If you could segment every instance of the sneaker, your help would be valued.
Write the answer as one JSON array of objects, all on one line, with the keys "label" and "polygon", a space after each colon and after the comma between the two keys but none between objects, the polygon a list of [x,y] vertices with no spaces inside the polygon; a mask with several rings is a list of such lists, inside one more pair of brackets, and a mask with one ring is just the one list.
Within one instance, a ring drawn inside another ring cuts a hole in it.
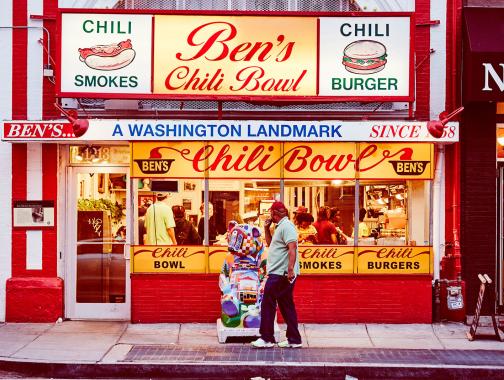
[{"label": "sneaker", "polygon": [[261,338],[259,338],[251,343],[252,347],[255,348],[271,348],[275,346],[275,344],[271,342],[267,342],[265,341]]},{"label": "sneaker", "polygon": [[283,348],[300,348],[302,347],[302,343],[289,343],[289,341],[287,340],[285,340],[278,343],[278,347]]}]

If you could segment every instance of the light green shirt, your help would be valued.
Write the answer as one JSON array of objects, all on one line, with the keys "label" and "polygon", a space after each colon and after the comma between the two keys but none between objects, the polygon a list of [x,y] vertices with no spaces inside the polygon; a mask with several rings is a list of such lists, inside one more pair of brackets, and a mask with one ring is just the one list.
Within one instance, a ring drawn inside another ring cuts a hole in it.
[{"label": "light green shirt", "polygon": [[298,238],[296,229],[293,223],[285,216],[284,218],[280,220],[276,227],[272,237],[271,243],[268,250],[267,265],[267,273],[270,274],[284,275],[288,272],[289,254],[288,243],[295,242],[296,244],[296,260],[294,268],[295,275],[299,275],[299,260],[297,248],[297,244]]},{"label": "light green shirt", "polygon": [[171,207],[165,203],[158,201],[147,209],[145,217],[145,227],[147,235],[147,240],[146,244],[151,245],[172,245],[173,243],[167,232],[168,228],[175,228],[175,223],[173,213]]}]

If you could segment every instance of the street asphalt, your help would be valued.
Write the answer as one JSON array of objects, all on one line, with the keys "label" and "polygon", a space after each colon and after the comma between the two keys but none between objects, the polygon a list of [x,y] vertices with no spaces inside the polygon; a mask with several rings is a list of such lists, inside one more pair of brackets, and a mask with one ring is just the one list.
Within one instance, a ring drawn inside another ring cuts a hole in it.
[{"label": "street asphalt", "polygon": [[[125,322],[65,321],[52,324],[0,324],[0,378],[119,378],[124,379],[147,378],[204,379],[316,379],[321,378],[344,379],[504,379],[504,344],[493,337],[493,328],[479,327],[477,339],[469,341],[466,336],[469,327],[461,323],[417,324],[300,324],[303,340],[303,349],[255,349],[250,347],[249,341],[234,338],[232,342],[220,344],[217,338],[216,324],[132,324]],[[285,326],[280,325],[283,336]]]}]

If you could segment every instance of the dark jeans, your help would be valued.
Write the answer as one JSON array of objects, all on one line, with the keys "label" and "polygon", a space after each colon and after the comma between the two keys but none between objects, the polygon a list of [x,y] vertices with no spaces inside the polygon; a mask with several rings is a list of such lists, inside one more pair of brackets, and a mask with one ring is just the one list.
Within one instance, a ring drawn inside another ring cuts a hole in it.
[{"label": "dark jeans", "polygon": [[267,342],[275,342],[274,335],[274,323],[277,305],[278,304],[283,318],[287,325],[287,331],[286,335],[290,344],[298,344],[302,343],[301,337],[298,328],[297,316],[293,299],[293,291],[295,282],[291,284],[285,276],[270,274],[267,279],[261,304],[261,313],[260,334],[262,339]]}]

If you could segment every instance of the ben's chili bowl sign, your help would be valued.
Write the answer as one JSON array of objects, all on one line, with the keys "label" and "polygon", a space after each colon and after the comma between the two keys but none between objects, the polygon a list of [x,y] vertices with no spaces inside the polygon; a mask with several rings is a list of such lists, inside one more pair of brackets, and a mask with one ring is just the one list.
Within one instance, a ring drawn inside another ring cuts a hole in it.
[{"label": "ben's chili bowl sign", "polygon": [[414,101],[413,87],[411,19],[408,15],[372,17],[359,15],[326,17],[322,16],[295,16],[291,14],[264,16],[249,15],[153,14],[123,13],[119,11],[87,13],[62,9],[60,30],[61,70],[58,70],[58,95],[71,96],[84,93],[110,98],[119,98],[123,95],[139,98],[164,98],[168,95],[236,98],[269,97],[273,100],[283,97],[314,98],[318,96],[352,99],[386,98],[390,100]]},{"label": "ben's chili bowl sign", "polygon": [[[209,273],[220,273],[222,268],[223,263],[226,257],[229,253],[227,247],[222,247],[209,246],[208,249],[208,269]],[[263,259],[265,255],[263,252]]]},{"label": "ben's chili bowl sign", "polygon": [[178,178],[201,178],[207,174],[212,178],[280,178],[283,171],[284,179],[315,178],[322,179],[343,178],[353,179],[357,176],[364,178],[395,178],[430,179],[433,175],[433,144],[424,143],[414,144],[373,144],[339,143],[335,144],[319,143],[253,143],[233,142],[232,144],[221,142],[202,143],[189,142],[185,143],[132,143],[132,177],[159,176]]},{"label": "ben's chili bowl sign", "polygon": [[141,94],[151,94],[151,57],[152,15],[81,13],[61,14],[61,56],[60,91],[64,93],[73,93],[128,94],[132,93]]},{"label": "ben's chili bowl sign", "polygon": [[132,246],[131,253],[132,260],[131,264],[133,273],[205,273],[206,269],[206,251],[204,247],[164,246]]},{"label": "ben's chili bowl sign", "polygon": [[87,141],[91,140],[108,141],[154,141],[159,140],[182,141],[217,141],[221,140],[232,141],[284,141],[343,142],[347,141],[392,142],[440,142],[453,143],[459,140],[458,122],[449,122],[438,140],[428,132],[426,121],[351,121],[329,120],[324,121],[276,120],[184,120],[144,119],[140,120],[130,119],[81,119],[88,122],[88,128],[75,135],[71,124],[66,120],[25,120],[0,122],[0,128],[3,127],[2,140],[23,141],[34,140],[45,141],[66,140],[70,141],[74,140]]},{"label": "ben's chili bowl sign", "polygon": [[411,247],[407,246],[387,247],[363,247],[358,249],[357,269],[358,273],[379,274],[430,274],[430,267],[431,247]]},{"label": "ben's chili bowl sign", "polygon": [[[317,50],[317,19],[305,17],[209,16],[156,15],[154,35],[154,86],[153,90],[154,94],[233,95],[291,95],[316,96]],[[167,44],[166,36],[171,36]]]},{"label": "ben's chili bowl sign", "polygon": [[407,17],[354,17],[350,18],[320,17],[320,64],[319,95],[334,96],[367,96],[412,97],[411,91],[412,73],[410,69],[410,31],[411,19]]},{"label": "ben's chili bowl sign", "polygon": [[354,247],[314,246],[300,246],[298,251],[299,255],[300,269],[301,273],[312,274],[328,274],[349,273],[353,273],[354,255]]}]

